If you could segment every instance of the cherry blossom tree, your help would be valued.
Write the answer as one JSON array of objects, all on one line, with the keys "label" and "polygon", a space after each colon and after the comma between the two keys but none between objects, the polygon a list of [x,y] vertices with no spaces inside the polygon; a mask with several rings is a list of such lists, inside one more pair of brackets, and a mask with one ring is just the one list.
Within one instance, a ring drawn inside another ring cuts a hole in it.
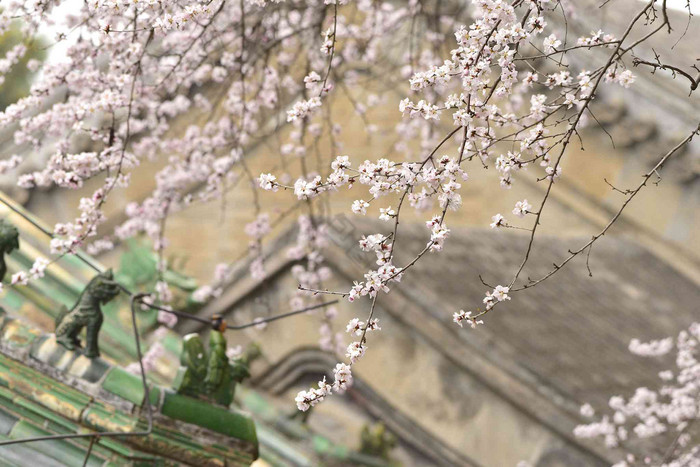
[{"label": "cherry blossom tree", "polygon": [[[510,214],[494,213],[490,228],[526,230],[530,240],[517,270],[505,272],[501,284],[487,284],[482,304],[464,304],[472,310],[450,310],[456,325],[474,327],[488,323],[487,315],[507,301],[517,301],[517,293],[548,280],[607,233],[638,193],[654,181],[666,163],[700,131],[699,125],[661,155],[635,188],[620,190],[626,198],[605,227],[540,278],[522,278],[545,210],[562,174],[562,163],[584,126],[597,124],[589,106],[605,87],[633,87],[636,73],[668,72],[694,92],[700,78],[694,63],[680,69],[662,61],[671,51],[656,50],[657,57],[646,57],[639,47],[653,37],[671,32],[666,0],[639,2],[636,11],[625,11],[606,1],[602,6],[627,17],[627,26],[618,36],[599,30],[576,38],[561,29],[576,13],[576,2],[561,0],[474,0],[470,2],[342,0],[84,0],[67,14],[55,15],[62,0],[6,0],[0,14],[0,33],[19,23],[27,42],[39,36],[49,25],[57,32],[50,47],[65,46],[65,55],[42,66],[29,94],[0,111],[0,127],[11,130],[15,144],[50,154],[41,169],[22,173],[22,153],[0,162],[0,173],[17,172],[19,186],[81,189],[87,181],[100,180],[99,187],[79,200],[79,216],[53,226],[52,259],[38,258],[31,270],[15,273],[11,282],[18,285],[41,276],[49,263],[82,247],[95,254],[131,237],[146,234],[161,259],[158,268],[164,272],[167,217],[194,206],[218,201],[239,181],[249,186],[255,201],[250,208],[253,221],[243,229],[250,239],[251,276],[261,281],[266,276],[262,252],[272,227],[288,215],[262,212],[260,197],[295,197],[299,209],[297,241],[288,254],[298,261],[292,272],[299,283],[291,304],[295,310],[318,302],[324,294],[342,295],[359,313],[345,328],[354,341],[346,346],[332,307],[322,311],[320,346],[345,358],[334,370],[334,380],[299,393],[296,400],[301,411],[352,385],[352,366],[382,333],[375,311],[378,300],[425,256],[439,254],[450,237],[449,214],[462,206],[461,188],[484,167],[495,167],[502,189],[517,189],[521,171],[535,172],[544,189],[541,198],[517,201]],[[347,211],[359,216],[377,215],[387,228],[358,239],[360,249],[376,257],[376,265],[348,290],[330,291],[324,285],[333,276],[322,257],[328,229],[322,200],[343,188],[358,193]],[[661,430],[652,419],[679,428],[698,416],[698,376],[696,354],[697,324],[676,340],[682,362],[677,386],[662,394],[675,409],[649,408],[645,401],[660,397],[645,392],[610,405],[620,414],[642,419],[641,436]],[[359,166],[342,153],[343,122],[332,119],[333,95],[343,93],[364,121],[367,135],[377,131],[379,123],[368,118],[368,108],[394,106],[404,117],[396,128],[395,150],[389,157],[371,153]],[[104,206],[115,192],[129,186],[131,174],[148,161],[163,161],[151,193],[141,202],[126,206],[127,220],[106,233]],[[402,248],[398,222],[407,208],[424,215],[426,245],[406,264],[394,264],[394,253]],[[252,147],[275,136],[279,163],[271,156],[264,174],[253,173],[247,161]],[[219,295],[231,276],[230,264],[222,263],[193,297],[203,302]],[[605,419],[598,426],[578,430],[584,435],[604,434],[610,444],[622,437],[616,423]],[[17,46],[0,59],[1,75],[21,63],[25,48]],[[605,57],[587,69],[578,68],[576,57],[598,51]],[[159,300],[166,304],[172,295],[162,280],[155,289]],[[350,87],[366,83],[378,91],[358,97]],[[205,122],[182,130],[174,124],[183,117]],[[89,148],[76,150],[76,138],[90,139]],[[331,141],[329,149],[319,149],[321,138]],[[675,401],[694,393],[678,408]],[[39,69],[40,63],[29,60],[30,69]]]}]

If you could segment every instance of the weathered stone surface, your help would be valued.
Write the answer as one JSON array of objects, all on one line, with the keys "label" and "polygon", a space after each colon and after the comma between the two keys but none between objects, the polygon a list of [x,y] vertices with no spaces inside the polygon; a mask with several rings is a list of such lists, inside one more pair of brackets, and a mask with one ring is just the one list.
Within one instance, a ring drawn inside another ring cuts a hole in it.
[{"label": "weathered stone surface", "polygon": [[[382,338],[369,340],[372,357],[360,361],[354,369],[356,384],[344,397],[325,400],[310,418],[311,426],[324,431],[336,443],[357,427],[358,410],[386,421],[403,447],[420,445],[432,436],[434,441],[425,450],[434,464],[455,465],[445,460],[456,451],[483,465],[513,465],[524,458],[534,462],[552,450],[563,450],[583,465],[609,465],[615,455],[600,445],[574,438],[572,429],[583,421],[577,409],[585,401],[604,408],[611,393],[627,393],[637,387],[655,385],[661,364],[631,355],[627,348],[631,337],[654,338],[674,334],[696,318],[700,289],[681,272],[640,246],[622,238],[604,237],[594,248],[589,261],[594,277],[589,277],[583,256],[537,287],[519,293],[486,316],[488,324],[475,330],[458,328],[452,321],[453,311],[478,307],[487,289],[478,278],[480,272],[488,283],[503,283],[519,265],[527,245],[527,237],[516,233],[454,229],[441,255],[426,255],[389,295],[381,295],[375,313],[382,324]],[[302,315],[282,325],[271,324],[263,335],[251,329],[249,339],[262,340],[269,367],[253,376],[255,384],[285,401],[331,372],[336,360],[310,359],[311,347],[318,346],[317,315]],[[331,243],[323,254],[338,277],[337,283],[323,284],[331,290],[343,290],[375,264],[373,255],[349,256],[360,235],[385,231],[386,224],[353,220],[351,228],[335,234],[331,222]],[[273,280],[262,285],[259,292],[247,288],[244,274],[230,289],[239,293],[226,295],[205,312],[236,311],[230,318],[243,324],[258,316],[253,298],[259,295],[284,304],[297,283],[286,264],[268,270]],[[590,237],[559,238],[539,236],[523,277],[540,278],[573,249],[588,241]],[[402,249],[395,254],[396,265],[406,264],[424,248],[429,236],[423,225],[401,224],[398,236]],[[357,315],[357,305],[337,304],[339,324]],[[390,401],[392,409],[382,410],[380,401]],[[363,387],[371,384],[374,395],[372,400]],[[284,256],[284,242],[276,248]],[[267,263],[278,265],[276,256]],[[423,442],[416,434],[423,429]],[[294,242],[294,233],[285,238]]]}]

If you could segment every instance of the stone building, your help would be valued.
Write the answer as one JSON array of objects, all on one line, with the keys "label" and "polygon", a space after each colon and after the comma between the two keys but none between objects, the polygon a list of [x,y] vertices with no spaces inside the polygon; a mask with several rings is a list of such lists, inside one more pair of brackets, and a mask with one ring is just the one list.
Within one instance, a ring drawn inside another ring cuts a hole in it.
[{"label": "stone building", "polygon": [[[294,414],[293,396],[331,371],[338,357],[318,350],[320,317],[314,313],[272,323],[263,331],[253,329],[227,335],[231,343],[259,343],[263,355],[252,363],[252,378],[237,393],[238,402],[254,416],[262,459],[274,465],[316,465],[325,462],[374,465],[358,453],[362,428],[380,420],[399,441],[390,458],[405,465],[462,465],[509,466],[523,459],[541,467],[608,465],[619,453],[572,437],[573,426],[584,421],[577,408],[586,401],[602,409],[611,394],[625,394],[638,386],[653,385],[664,362],[633,357],[627,350],[629,340],[671,336],[697,318],[700,290],[700,141],[696,140],[673,157],[661,173],[660,184],[648,186],[627,208],[612,230],[592,250],[588,272],[585,258],[578,258],[550,279],[490,314],[487,325],[475,330],[457,328],[451,321],[452,312],[479,304],[487,287],[480,282],[498,283],[516,267],[526,246],[526,238],[516,232],[495,234],[485,229],[495,212],[507,213],[522,198],[541,200],[543,185],[525,174],[512,191],[500,190],[494,170],[470,169],[471,180],[463,186],[464,207],[447,222],[453,230],[444,255],[426,258],[393,292],[378,302],[383,337],[370,342],[368,356],[358,364],[356,385],[344,396],[334,396],[314,410],[305,426]],[[688,82],[637,68],[637,82],[629,90],[607,89],[592,106],[595,121],[582,131],[583,149],[573,146],[564,161],[563,175],[552,194],[526,275],[542,276],[572,248],[579,247],[605,226],[626,197],[609,187],[634,187],[657,160],[698,123],[699,93],[688,96]],[[167,222],[172,251],[195,258],[183,270],[205,283],[217,262],[246,257],[248,240],[240,227],[254,218],[250,210],[230,209],[223,218],[217,203],[176,214]],[[221,312],[234,324],[289,310],[289,300],[296,287],[285,252],[295,231],[283,223],[273,231],[274,241],[265,244],[267,280],[251,280],[245,259],[223,295],[199,312],[202,317]],[[355,246],[360,234],[378,232],[376,225],[337,215],[330,220],[332,243],[324,254],[337,279],[329,289],[345,289],[372,266]],[[371,116],[385,124],[372,139],[348,138],[343,149],[355,162],[392,152],[393,128],[400,117],[396,107],[405,90],[397,90],[386,105]],[[49,224],[72,216],[81,192],[14,192],[14,196]],[[617,34],[624,27],[619,16],[608,15],[594,1],[576,2],[582,13],[568,24],[576,33],[586,34],[590,23]],[[118,213],[127,202],[141,200],[149,192],[158,163],[141,167],[131,188],[114,197],[107,209]],[[123,312],[103,333],[106,354],[112,346],[117,360],[135,357]],[[342,93],[333,97],[333,113],[351,135],[364,134],[363,123]],[[417,216],[407,211],[400,235],[413,252],[423,248],[427,235]],[[151,380],[165,386],[173,381],[180,344],[171,346]],[[686,15],[671,13],[674,34],[657,38],[643,52],[652,54],[651,48],[669,49],[685,31]],[[697,44],[688,39],[678,44],[669,60],[680,67],[695,63]],[[245,152],[252,173],[269,171],[267,148],[258,145]],[[291,197],[266,196],[261,198],[262,210],[277,214],[296,208]],[[14,310],[45,332],[51,332],[51,317],[32,306]],[[250,189],[243,183],[229,192],[227,206],[252,204]],[[347,212],[356,192],[340,192],[328,203],[332,212]],[[340,304],[337,327],[363,312],[362,304]],[[76,266],[60,278],[75,290],[90,277]],[[98,259],[116,268],[124,247]],[[181,322],[172,336],[203,330],[189,322]],[[685,35],[690,38],[700,37],[700,26],[695,15]],[[636,0],[614,0],[619,8],[638,8]],[[189,227],[200,225],[198,242],[193,242]],[[357,97],[372,90],[352,88]],[[601,61],[597,50],[591,51],[591,60]],[[45,299],[34,293],[32,300],[43,304]],[[41,293],[56,298],[54,289]],[[580,70],[592,64],[574,63]],[[624,446],[634,452],[639,446]]]},{"label": "stone building", "polygon": [[[369,354],[355,366],[358,381],[346,396],[334,396],[314,410],[309,419],[311,426],[341,440],[369,421],[382,420],[399,439],[401,447],[394,455],[406,465],[514,465],[521,459],[539,466],[607,465],[618,454],[572,436],[574,426],[587,421],[578,412],[584,402],[603,409],[612,394],[626,394],[641,386],[653,387],[664,362],[638,358],[627,351],[630,339],[672,335],[697,318],[700,289],[691,280],[651,252],[622,238],[602,239],[589,263],[594,276],[590,277],[583,257],[559,272],[555,278],[527,291],[488,317],[488,324],[475,330],[461,329],[451,322],[451,312],[480,301],[486,288],[479,280],[480,273],[487,282],[517,265],[527,239],[521,235],[469,229],[453,233],[443,255],[426,258],[389,295],[380,297],[377,313],[382,327],[381,336],[368,340]],[[264,356],[254,367],[251,385],[278,397],[278,403],[289,406],[296,392],[330,373],[338,358],[317,350],[319,315],[313,313],[270,324],[265,331],[249,330],[249,339],[263,342]],[[260,284],[250,280],[244,269],[225,294],[201,313],[222,313],[235,322],[247,322],[268,306],[273,310],[283,309],[296,282],[289,272],[294,263],[286,257],[283,241],[268,258],[270,280]],[[346,288],[372,264],[354,249],[357,234],[375,232],[376,225],[348,221],[341,217],[332,222],[331,237],[334,241],[325,251],[328,266],[339,276],[329,287],[334,290]],[[549,271],[568,251],[587,238],[546,238],[535,248],[532,262],[524,273],[537,277]],[[424,227],[412,226],[402,230],[402,242],[414,251],[424,248]],[[339,304],[339,326],[358,313],[358,304]],[[196,329],[196,324],[182,323],[182,331]],[[411,259],[408,255],[397,258],[398,265]]]},{"label": "stone building", "polygon": [[[697,139],[675,154],[661,173],[658,185],[650,185],[630,204],[611,231],[593,248],[590,259],[591,278],[585,258],[578,258],[546,282],[521,294],[489,317],[488,325],[475,330],[461,330],[451,322],[452,312],[479,304],[486,289],[478,274],[488,283],[501,283],[518,266],[528,240],[517,232],[496,235],[484,229],[495,212],[508,212],[519,198],[541,199],[543,187],[533,177],[521,176],[517,189],[500,191],[494,171],[473,171],[463,190],[464,206],[447,224],[454,230],[443,254],[424,260],[390,295],[380,298],[377,315],[383,322],[382,338],[369,343],[368,358],[357,364],[358,384],[347,395],[324,402],[309,418],[309,424],[342,440],[369,421],[383,420],[400,441],[394,456],[407,465],[514,465],[521,459],[540,466],[607,465],[620,457],[618,451],[572,437],[573,426],[586,421],[577,410],[584,402],[602,410],[612,394],[628,394],[637,387],[658,385],[657,373],[666,362],[637,358],[627,351],[631,338],[652,339],[673,335],[697,319],[700,296],[700,217],[699,148]],[[626,198],[610,186],[632,188],[659,159],[698,124],[698,94],[688,95],[689,82],[638,68],[636,84],[628,90],[607,90],[592,106],[595,121],[583,133],[583,148],[572,147],[564,162],[564,175],[554,190],[525,276],[540,277],[606,225]],[[337,359],[318,350],[319,316],[311,315],[271,324],[265,332],[248,331],[251,340],[262,342],[266,355],[254,367],[252,383],[278,397],[278,403],[288,407],[295,394],[329,373]],[[294,230],[278,232],[278,242],[267,247],[267,280],[259,284],[247,277],[245,262],[226,294],[208,306],[202,313],[223,312],[243,321],[273,310],[285,310],[295,285],[284,250]],[[356,247],[360,235],[382,231],[382,226],[339,215],[330,222],[333,243],[324,253],[339,282],[327,285],[330,290],[345,290],[373,265]],[[399,231],[404,246],[414,254],[423,248],[428,236],[408,211]],[[597,4],[580,2],[587,19],[617,34],[624,27],[619,16],[604,17]],[[642,51],[652,54],[651,47],[669,49],[685,31],[687,15],[671,12],[674,34],[657,38]],[[692,40],[679,43],[669,61],[681,67],[695,61]],[[347,153],[365,155],[384,140],[348,142]],[[364,314],[364,308],[340,303],[339,327],[352,317]],[[354,197],[340,192],[331,205],[333,212],[344,212]],[[688,38],[700,33],[696,17],[688,24]],[[638,8],[635,1],[620,1],[619,8]],[[643,453],[632,443],[624,449]],[[411,259],[398,257],[397,265]]]}]

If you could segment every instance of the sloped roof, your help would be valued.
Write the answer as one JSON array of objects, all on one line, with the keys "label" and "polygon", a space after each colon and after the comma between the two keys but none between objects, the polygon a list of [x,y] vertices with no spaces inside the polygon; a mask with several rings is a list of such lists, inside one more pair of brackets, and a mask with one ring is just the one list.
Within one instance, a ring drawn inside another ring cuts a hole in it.
[{"label": "sloped roof", "polygon": [[[585,446],[603,459],[611,455],[597,445],[573,438],[572,431],[576,424],[584,422],[577,409],[585,402],[603,410],[612,394],[630,394],[637,387],[655,387],[659,385],[658,372],[671,362],[635,356],[627,350],[631,339],[656,339],[675,335],[698,318],[699,286],[652,253],[622,237],[603,237],[594,246],[589,262],[593,276],[589,277],[585,256],[577,258],[551,278],[530,289],[513,294],[512,300],[500,305],[485,317],[486,325],[473,329],[461,329],[452,322],[452,313],[461,309],[477,311],[488,288],[482,284],[479,275],[489,284],[505,284],[520,264],[529,236],[518,233],[477,229],[453,230],[443,252],[424,256],[390,294],[379,297],[379,308],[393,317],[411,325],[458,366],[469,372],[521,409],[574,443]],[[376,267],[373,257],[360,252],[356,242],[359,235],[388,231],[387,224],[354,218],[339,223],[337,217],[330,225],[331,246],[324,252],[329,265],[349,281],[361,278],[362,273]],[[584,245],[590,238],[561,238],[538,236],[522,277],[540,278],[568,255],[567,251]],[[430,234],[423,224],[400,224],[395,265],[406,265],[424,248]]]},{"label": "sloped roof", "polygon": [[[631,339],[656,339],[674,335],[698,318],[700,287],[660,258],[626,238],[607,236],[595,243],[589,262],[593,275],[589,278],[585,255],[574,260],[551,278],[533,288],[514,294],[512,300],[501,305],[485,316],[486,324],[475,329],[461,329],[452,322],[452,313],[461,309],[477,311],[488,288],[478,277],[494,285],[508,281],[519,265],[529,237],[518,232],[477,229],[453,230],[442,253],[425,255],[389,294],[380,296],[378,317],[385,313],[411,326],[457,367],[471,374],[500,395],[565,438],[605,460],[612,454],[595,443],[577,439],[571,433],[576,425],[585,421],[579,414],[579,407],[587,401],[599,409],[606,407],[610,395],[629,393],[639,386],[656,387],[659,382],[657,374],[668,362],[635,356],[627,350]],[[324,253],[327,265],[348,285],[370,269],[376,268],[373,255],[361,253],[356,241],[361,235],[379,232],[389,233],[390,224],[339,215],[329,222],[329,241]],[[537,239],[523,277],[537,278],[547,273],[573,249],[585,244],[590,238],[559,238],[541,235]],[[241,263],[238,273],[222,296],[204,308],[203,313],[231,313],[261,285],[249,277],[246,265]],[[395,265],[406,265],[424,248],[430,235],[423,224],[401,223]],[[272,242],[270,257],[265,260],[269,280],[274,280],[295,262],[284,254],[295,238],[295,229],[290,229]],[[198,323],[182,323],[188,329],[197,329]]]},{"label": "sloped roof", "polygon": [[[512,300],[500,305],[484,317],[486,325],[474,330],[462,330],[452,323],[452,313],[460,309],[477,310],[488,288],[479,280],[479,273],[486,282],[494,285],[506,282],[519,265],[529,238],[521,233],[475,230],[453,231],[442,253],[425,256],[396,288],[422,306],[427,313],[459,334],[466,346],[477,346],[482,353],[489,355],[492,349],[523,368],[539,383],[551,387],[571,401],[605,404],[611,394],[656,383],[660,362],[631,355],[628,349],[631,338],[649,339],[673,336],[698,318],[700,288],[647,250],[621,238],[604,237],[594,245],[589,262],[593,276],[589,278],[585,255],[574,260],[554,276],[533,288],[512,295]],[[586,243],[588,238],[565,239],[541,236],[537,239],[523,277],[539,278],[552,270],[554,262],[560,263],[569,250]],[[406,263],[425,246],[430,236],[424,226],[412,225],[401,230],[395,263],[399,265]],[[380,299],[385,307],[391,307],[391,294]]]},{"label": "sloped roof", "polygon": [[[14,440],[47,435],[98,432],[119,432],[128,433],[146,430],[145,394],[140,377],[99,359],[90,360],[79,353],[68,351],[57,344],[53,335],[42,335],[40,331],[3,313],[0,335],[0,440]],[[141,461],[183,463],[194,465],[249,465],[257,456],[257,442],[254,424],[249,417],[232,409],[226,410],[196,399],[180,395],[165,388],[154,386],[149,389],[149,398],[154,410],[154,427],[151,435],[102,438],[90,455],[87,465],[103,465],[107,462],[114,465]],[[86,456],[88,440],[66,439],[0,446],[0,456],[11,465],[25,465],[30,458],[42,465],[79,465]]]},{"label": "sloped roof", "polygon": [[290,417],[289,413],[276,407],[263,392],[246,388],[238,388],[236,394],[242,406],[251,411],[256,417],[256,427],[260,434],[261,458],[275,466],[288,466],[309,467],[319,465],[380,467],[390,467],[395,465],[381,458],[364,454],[344,444],[335,443],[322,434],[315,431],[298,417]]},{"label": "sloped roof", "polygon": [[[662,63],[678,67],[695,77],[698,73],[691,67],[698,64],[697,39],[700,35],[700,18],[693,7],[694,16],[689,17],[687,11],[667,10],[672,30],[670,35],[665,28],[635,48],[635,55],[627,54],[624,60],[637,79],[628,90],[617,86],[602,86],[590,109],[611,137],[616,148],[625,150],[628,157],[649,159],[650,167],[698,124],[697,109],[700,104],[700,92],[696,90],[690,94],[690,81],[685,77],[661,70],[656,71],[645,65],[633,66],[634,57],[654,62],[655,52],[659,52]],[[636,0],[577,0],[568,14],[566,22],[562,19],[560,10],[547,17],[559,38],[568,37],[573,45],[576,37],[589,35],[599,29],[620,37],[627,27],[634,14],[641,10],[647,2]],[[675,154],[664,173],[683,183],[697,182],[700,178],[700,146],[695,141]],[[610,53],[608,48],[593,48],[574,51],[566,57],[579,69],[595,70],[604,63]],[[650,26],[643,20],[638,22],[628,38],[627,45],[639,39],[661,24],[660,1],[656,5],[659,18]],[[551,63],[541,59],[539,63],[545,68]],[[598,129],[598,122],[591,122],[591,128]]]},{"label": "sloped roof", "polygon": [[[697,58],[697,48],[694,40],[700,33],[700,20],[696,16],[690,17],[686,9],[680,10],[668,8],[667,13],[672,29],[670,34],[664,29],[650,38],[641,45],[640,50],[650,54],[649,58],[653,58],[652,48],[661,53],[668,52],[661,57],[663,62],[685,68],[689,71]],[[580,29],[587,27],[598,29],[602,28],[606,33],[610,32],[619,37],[629,25],[633,15],[642,10],[647,2],[636,0],[613,0],[604,5],[598,0],[576,0],[574,14],[569,17]],[[630,35],[630,42],[639,39],[658,26],[662,21],[660,4],[656,5],[658,18],[652,25],[640,20]],[[683,78],[678,80],[679,94],[688,96],[689,82]],[[697,16],[698,10],[691,4],[692,13]],[[587,34],[591,32],[577,29],[575,33]]]},{"label": "sloped roof", "polygon": [[[53,332],[54,320],[62,306],[72,307],[83,288],[95,274],[94,270],[74,256],[67,255],[49,266],[44,277],[25,286],[5,287],[0,303],[12,316],[21,316],[44,332]],[[125,358],[135,360],[136,352],[134,340],[130,328],[130,312],[125,300],[116,300],[103,307],[105,320],[100,335],[100,345],[102,352],[107,359],[116,362],[124,363]],[[10,273],[30,268],[34,260],[38,257],[50,258],[49,239],[27,220],[0,203],[0,216],[16,226],[20,233],[20,248],[5,257]],[[155,313],[144,313],[139,316],[139,325],[142,331],[153,327],[155,323]],[[41,226],[41,222],[34,218],[28,213],[22,213]],[[16,204],[14,208],[22,210]]]},{"label": "sloped roof", "polygon": [[[121,365],[136,360],[135,340],[130,325],[130,311],[126,301],[115,300],[103,308],[105,318],[100,335],[100,345],[104,358],[90,359],[78,352],[69,351],[57,344],[53,333],[53,322],[62,305],[73,306],[82,289],[95,272],[84,263],[69,255],[50,265],[44,277],[25,286],[5,286],[0,300],[0,440],[15,440],[45,435],[115,431],[125,433],[143,431],[147,426],[147,411],[144,407],[145,393],[140,376],[127,372]],[[166,387],[149,384],[150,401],[154,412],[154,430],[149,436],[103,437],[93,448],[87,465],[121,465],[134,462],[200,465],[249,465],[258,457],[258,444],[254,422],[250,417],[237,409],[212,405],[205,401],[181,395]],[[26,465],[30,460],[39,465],[80,465],[85,457],[89,440],[85,438],[45,441],[0,446],[0,458],[9,465]],[[2,205],[0,213],[20,231],[20,248],[5,257],[10,273],[20,269],[27,270],[37,256],[48,257],[48,238],[30,221]],[[166,370],[178,369],[181,340],[172,331],[158,342],[173,354],[168,364],[148,374],[150,382],[170,383]],[[147,345],[146,332],[155,325],[154,313],[140,313],[138,319],[143,345]]]},{"label": "sloped roof", "polygon": [[[362,376],[354,375],[352,386],[347,390],[346,397],[357,403],[363,412],[373,419],[380,420],[403,444],[404,455],[414,461],[411,465],[472,466],[478,465],[474,460],[449,445],[423,428],[393,404],[380,395]],[[283,394],[304,379],[319,380],[325,376],[330,380],[333,376],[331,370],[337,362],[336,357],[318,348],[310,347],[294,349],[281,359],[268,367],[262,372],[254,376],[252,383],[260,391],[277,395]],[[378,465],[376,459],[373,464],[366,462],[368,456],[351,452],[344,452],[344,458],[357,464]],[[243,405],[255,413],[255,397],[259,397],[258,393],[243,394]],[[319,445],[315,440],[319,435],[313,437],[296,435],[299,440],[296,446],[302,446],[312,440],[314,445]],[[282,425],[277,419],[277,423],[283,431],[292,422],[288,420]],[[335,452],[343,452],[341,448],[336,448]]]}]

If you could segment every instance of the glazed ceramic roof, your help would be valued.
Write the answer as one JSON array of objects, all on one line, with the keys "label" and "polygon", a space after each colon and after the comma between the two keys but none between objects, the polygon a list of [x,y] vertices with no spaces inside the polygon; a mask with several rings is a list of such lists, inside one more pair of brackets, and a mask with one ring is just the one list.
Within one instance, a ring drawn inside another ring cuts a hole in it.
[{"label": "glazed ceramic roof", "polygon": [[[115,431],[127,433],[146,429],[145,395],[140,376],[128,372],[120,365],[135,361],[135,341],[129,323],[130,313],[125,299],[104,307],[105,321],[100,334],[100,346],[104,358],[89,359],[77,352],[71,352],[56,344],[53,334],[53,321],[61,306],[72,306],[86,283],[96,272],[73,256],[67,256],[48,267],[45,277],[26,286],[6,287],[0,300],[3,310],[0,314],[0,439],[18,439],[53,434]],[[88,465],[123,465],[127,462],[154,464],[185,463],[195,465],[249,465],[257,456],[258,443],[254,423],[249,416],[233,408],[225,409],[201,400],[180,395],[167,388],[151,384],[150,399],[155,412],[153,433],[146,437],[102,438],[92,451]],[[0,446],[0,458],[9,464],[24,465],[31,461],[39,465],[80,465],[85,457],[88,439],[76,440],[56,440],[6,446]],[[37,256],[48,257],[48,239],[25,219],[3,207],[0,213],[20,230],[20,249],[8,256],[7,262],[10,272],[29,268]],[[172,332],[159,342],[171,352],[170,359],[176,369],[181,345],[179,337]],[[138,315],[142,332],[156,324],[153,312]],[[167,381],[162,372],[154,371],[148,378],[152,381]]]}]

